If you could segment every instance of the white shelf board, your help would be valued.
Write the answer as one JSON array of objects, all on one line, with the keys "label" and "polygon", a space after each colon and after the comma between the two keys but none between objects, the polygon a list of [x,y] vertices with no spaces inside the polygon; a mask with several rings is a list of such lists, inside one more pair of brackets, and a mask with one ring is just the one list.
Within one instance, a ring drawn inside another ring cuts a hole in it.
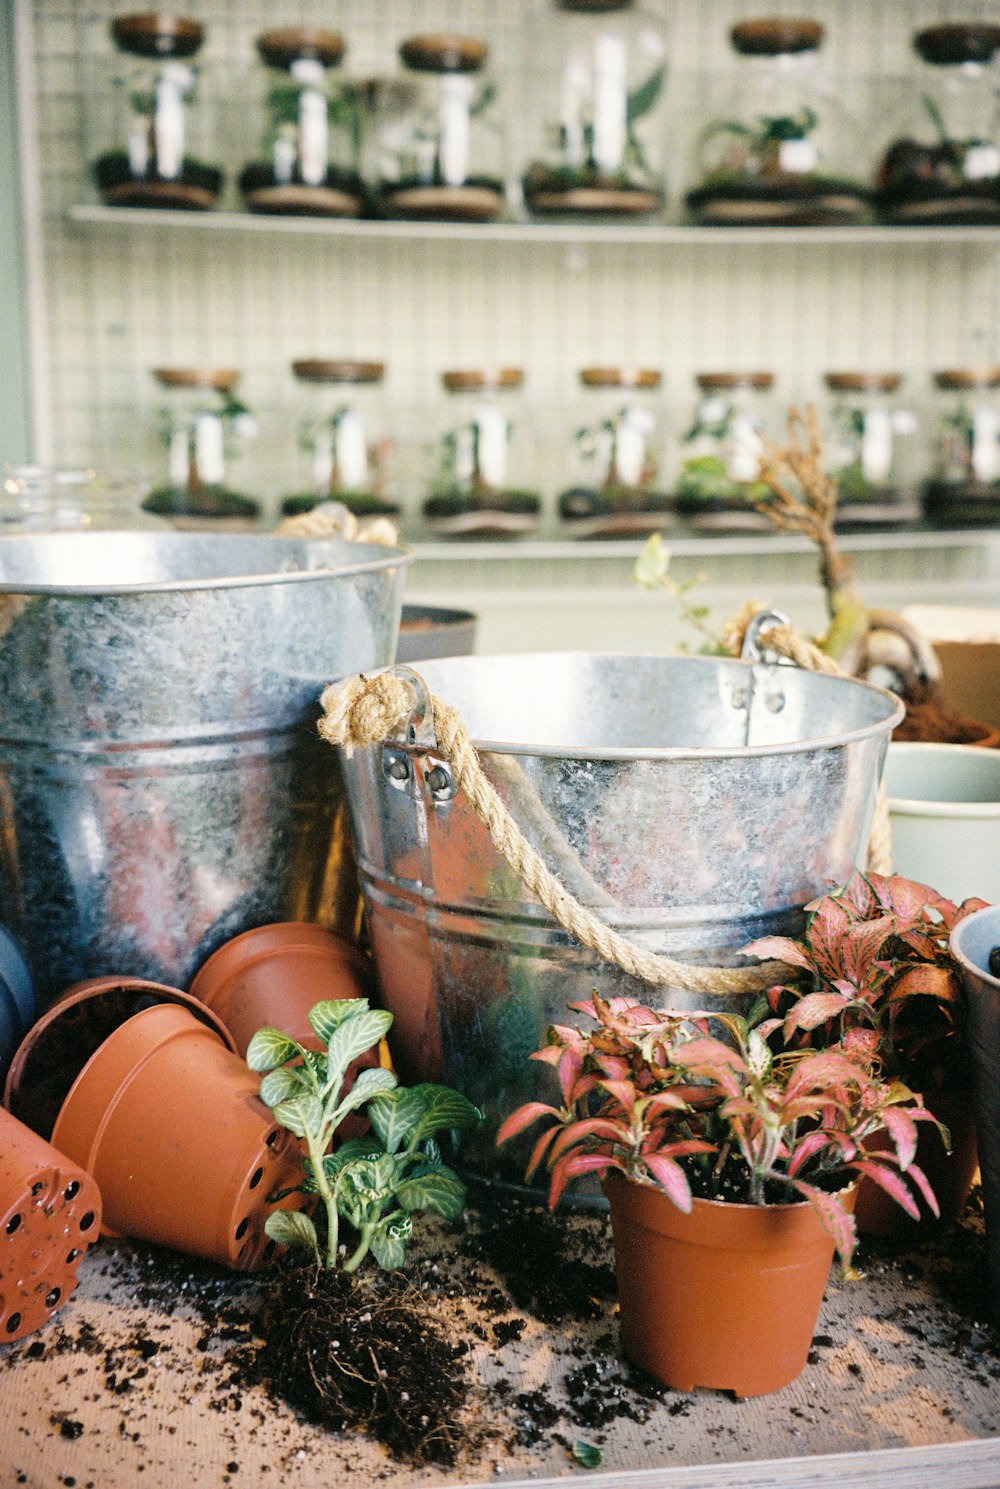
[{"label": "white shelf board", "polygon": [[70,222],[89,227],[137,227],[149,230],[170,229],[290,236],[299,235],[351,239],[399,241],[435,240],[467,243],[612,245],[618,246],[787,245],[813,243],[864,246],[976,245],[984,249],[1000,250],[1000,227],[917,227],[870,225],[819,227],[708,227],[663,223],[527,222],[464,223],[392,221],[256,215],[248,212],[168,210],[108,207],[95,204],[78,204],[67,209]]}]

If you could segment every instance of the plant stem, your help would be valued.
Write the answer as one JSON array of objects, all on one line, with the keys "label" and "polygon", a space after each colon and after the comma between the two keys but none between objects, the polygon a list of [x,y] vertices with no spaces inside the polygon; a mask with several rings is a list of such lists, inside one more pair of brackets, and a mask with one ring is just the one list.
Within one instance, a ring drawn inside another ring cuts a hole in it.
[{"label": "plant stem", "polygon": [[323,1162],[325,1154],[315,1135],[307,1132],[306,1141],[316,1187],[326,1209],[328,1231],[325,1266],[328,1271],[335,1267],[339,1240],[339,1218],[335,1193],[328,1180]]},{"label": "plant stem", "polygon": [[362,1229],[359,1243],[355,1251],[345,1263],[342,1270],[348,1273],[355,1271],[370,1248],[371,1237],[374,1227],[366,1226]]}]

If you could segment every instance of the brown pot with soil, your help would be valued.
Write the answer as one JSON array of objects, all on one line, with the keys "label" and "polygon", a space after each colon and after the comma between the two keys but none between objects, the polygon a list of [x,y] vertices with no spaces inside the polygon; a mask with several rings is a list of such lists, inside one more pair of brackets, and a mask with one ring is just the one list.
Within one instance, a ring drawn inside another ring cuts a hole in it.
[{"label": "brown pot with soil", "polygon": [[[112,1033],[87,1062],[69,1091],[55,1126],[52,1142],[95,1176],[104,1200],[104,1233],[151,1241],[243,1271],[256,1270],[274,1250],[264,1233],[264,1222],[277,1205],[274,1194],[296,1183],[302,1174],[299,1144],[277,1123],[258,1097],[259,1080],[215,1031],[206,1027],[189,1009],[166,1004],[143,1009]],[[302,1202],[296,1195],[280,1202],[289,1209]]]},{"label": "brown pot with soil", "polygon": [[4,1110],[0,1112],[0,1343],[19,1339],[41,1327],[74,1291],[80,1260],[99,1233],[102,1200],[93,1178]]},{"label": "brown pot with soil", "polygon": [[103,1043],[122,1023],[145,1008],[164,1003],[187,1006],[197,1019],[216,1032],[235,1053],[236,1045],[218,1016],[185,991],[142,979],[110,976],[85,980],[65,990],[29,1031],[15,1053],[4,1088],[3,1101],[8,1110],[33,1131],[50,1141],[62,1104],[83,1067]]},{"label": "brown pot with soil", "polygon": [[689,1392],[699,1386],[732,1391],[737,1398],[766,1394],[790,1384],[806,1364],[834,1250],[833,1239],[823,1230],[812,1206],[807,1203],[747,1205],[694,1198],[691,1213],[685,1214],[659,1189],[610,1172],[602,1182],[610,1203],[624,1351],[631,1361],[675,1389]]},{"label": "brown pot with soil", "polygon": [[[970,1192],[978,1165],[978,1156],[974,1115],[969,1095],[955,1090],[941,1090],[924,1095],[924,1104],[948,1130],[951,1138],[951,1153],[947,1151],[939,1133],[928,1124],[919,1126],[915,1161],[925,1174],[939,1206],[939,1221],[944,1224],[953,1224],[961,1213]],[[884,1191],[866,1177],[859,1182],[855,1211],[855,1222],[859,1233],[882,1238],[904,1238],[914,1236],[919,1222],[906,1214]],[[867,1140],[864,1146],[870,1151],[888,1151],[891,1146],[886,1133],[882,1132]],[[921,1212],[920,1221],[930,1222],[936,1219],[921,1196],[914,1195]]]}]

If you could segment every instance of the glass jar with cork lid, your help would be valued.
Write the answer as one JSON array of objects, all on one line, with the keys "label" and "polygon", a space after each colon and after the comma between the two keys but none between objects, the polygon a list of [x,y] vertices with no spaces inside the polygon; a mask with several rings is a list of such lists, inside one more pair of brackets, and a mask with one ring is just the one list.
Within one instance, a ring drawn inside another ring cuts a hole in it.
[{"label": "glass jar with cork lid", "polygon": [[429,527],[440,536],[513,538],[536,528],[540,515],[540,500],[534,488],[534,447],[519,403],[524,373],[516,367],[445,371],[441,381],[448,395],[440,434],[435,446],[429,496],[422,509]]},{"label": "glass jar with cork lid", "polygon": [[644,536],[671,526],[675,499],[664,489],[664,444],[661,399],[662,374],[657,368],[589,367],[582,369],[578,377],[585,393],[573,422],[568,464],[571,484],[559,497],[559,513],[577,537]]},{"label": "glass jar with cork lid", "polygon": [[235,394],[240,374],[230,369],[158,368],[152,374],[165,392],[165,402],[160,412],[160,434],[167,451],[167,480],[153,489],[143,504],[143,510],[170,519],[174,526],[186,528],[254,528],[261,509],[258,501],[233,489],[231,484],[233,471],[258,431],[255,418]]},{"label": "glass jar with cork lid", "polygon": [[922,491],[924,513],[931,522],[940,527],[991,526],[1000,522],[1000,366],[976,366],[938,371],[933,375],[938,398],[932,433],[931,469]]},{"label": "glass jar with cork lid", "polygon": [[756,509],[771,498],[770,488],[760,478],[765,449],[764,436],[774,434],[774,415],[770,396],[775,377],[769,371],[727,371],[701,373],[695,377],[700,393],[692,422],[681,443],[681,464],[676,485],[677,507],[694,527],[707,531],[759,531],[771,528],[767,516]]},{"label": "glass jar with cork lid", "polygon": [[907,106],[900,117],[896,135],[878,168],[876,205],[881,216],[891,222],[931,225],[996,224],[1000,219],[1000,25],[967,22],[932,26],[915,34],[913,46],[925,65],[920,78],[914,80]]},{"label": "glass jar with cork lid", "polygon": [[377,90],[371,136],[372,172],[377,179],[377,204],[383,215],[395,218],[488,222],[500,216],[505,206],[505,142],[497,105],[496,84],[482,73],[488,56],[488,43],[476,37],[446,34],[418,35],[403,41],[399,49],[407,86]]},{"label": "glass jar with cork lid", "polygon": [[203,210],[213,207],[223,185],[223,171],[210,161],[216,145],[209,102],[198,88],[192,59],[202,46],[205,31],[198,21],[169,13],[145,13],[116,16],[110,26],[118,52],[110,88],[87,99],[91,130],[106,146],[93,162],[92,171],[104,204],[113,206]]},{"label": "glass jar with cork lid", "polygon": [[536,152],[521,181],[525,205],[535,215],[581,215],[605,217],[649,216],[660,211],[665,201],[663,96],[666,73],[666,35],[660,18],[637,0],[542,0],[530,26],[525,29],[527,51],[525,63],[532,98],[539,100],[540,114]]},{"label": "glass jar with cork lid", "polygon": [[256,46],[262,61],[281,79],[270,84],[266,97],[263,159],[246,165],[240,176],[240,189],[249,210],[260,213],[352,217],[360,215],[366,194],[360,173],[361,107],[354,91],[333,81],[330,76],[345,54],[345,43],[339,33],[308,25],[269,30],[257,38]]},{"label": "glass jar with cork lid", "polygon": [[903,380],[897,372],[843,371],[825,373],[824,381],[829,394],[825,423],[824,466],[839,488],[835,525],[838,530],[890,527],[918,519],[916,439],[918,425],[915,412],[900,405],[896,396]]},{"label": "glass jar with cork lid", "polygon": [[818,59],[825,28],[812,19],[768,18],[743,21],[733,27],[729,36],[739,59],[732,91],[702,129],[696,146],[695,183],[685,199],[693,217],[708,225],[823,225],[855,222],[867,216],[869,191],[859,170],[864,145],[837,92],[825,78]]},{"label": "glass jar with cork lid", "polygon": [[292,363],[292,371],[300,387],[305,413],[299,427],[299,445],[306,459],[306,490],[285,499],[281,508],[286,517],[311,510],[318,502],[339,501],[358,517],[398,514],[399,507],[386,495],[392,446],[386,431],[382,391],[384,368],[382,362],[341,359],[300,359]]}]

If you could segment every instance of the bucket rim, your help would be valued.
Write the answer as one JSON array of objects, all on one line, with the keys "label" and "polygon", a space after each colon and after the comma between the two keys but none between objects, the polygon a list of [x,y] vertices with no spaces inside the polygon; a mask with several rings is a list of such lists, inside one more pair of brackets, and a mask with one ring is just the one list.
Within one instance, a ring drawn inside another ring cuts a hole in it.
[{"label": "bucket rim", "polygon": [[[544,744],[483,737],[468,729],[475,749],[483,753],[567,759],[589,759],[606,761],[740,759],[814,752],[821,749],[838,748],[884,735],[887,742],[892,730],[901,722],[906,711],[902,702],[893,692],[859,679],[808,672],[824,684],[862,688],[891,704],[882,720],[833,734],[819,735],[789,742],[769,742],[753,745],[679,745],[651,746]],[[453,661],[468,666],[516,660],[519,656],[537,663],[575,659],[658,662],[713,667],[724,664],[751,670],[771,665],[733,657],[677,656],[661,653],[578,651],[511,653],[434,658],[407,666],[422,676],[425,668],[434,669]],[[433,679],[427,684],[433,690]]]},{"label": "bucket rim", "polygon": [[[268,533],[244,534],[123,531],[74,533],[24,533],[0,535],[0,595],[40,595],[74,598],[190,592],[327,581],[408,566],[415,556],[409,547],[349,542],[333,538],[291,538]],[[24,579],[2,575],[3,554],[28,545],[72,547],[77,568],[85,576],[87,547],[124,546],[117,539],[169,549],[183,545],[209,551],[233,545],[248,546],[265,554],[269,546],[274,549],[275,564],[251,573],[227,573],[189,578],[130,580],[98,584],[82,576],[79,582]],[[285,569],[280,566],[282,554],[286,561],[295,557],[332,560],[327,567]],[[357,555],[352,562],[335,562],[336,556],[349,553]]]}]

